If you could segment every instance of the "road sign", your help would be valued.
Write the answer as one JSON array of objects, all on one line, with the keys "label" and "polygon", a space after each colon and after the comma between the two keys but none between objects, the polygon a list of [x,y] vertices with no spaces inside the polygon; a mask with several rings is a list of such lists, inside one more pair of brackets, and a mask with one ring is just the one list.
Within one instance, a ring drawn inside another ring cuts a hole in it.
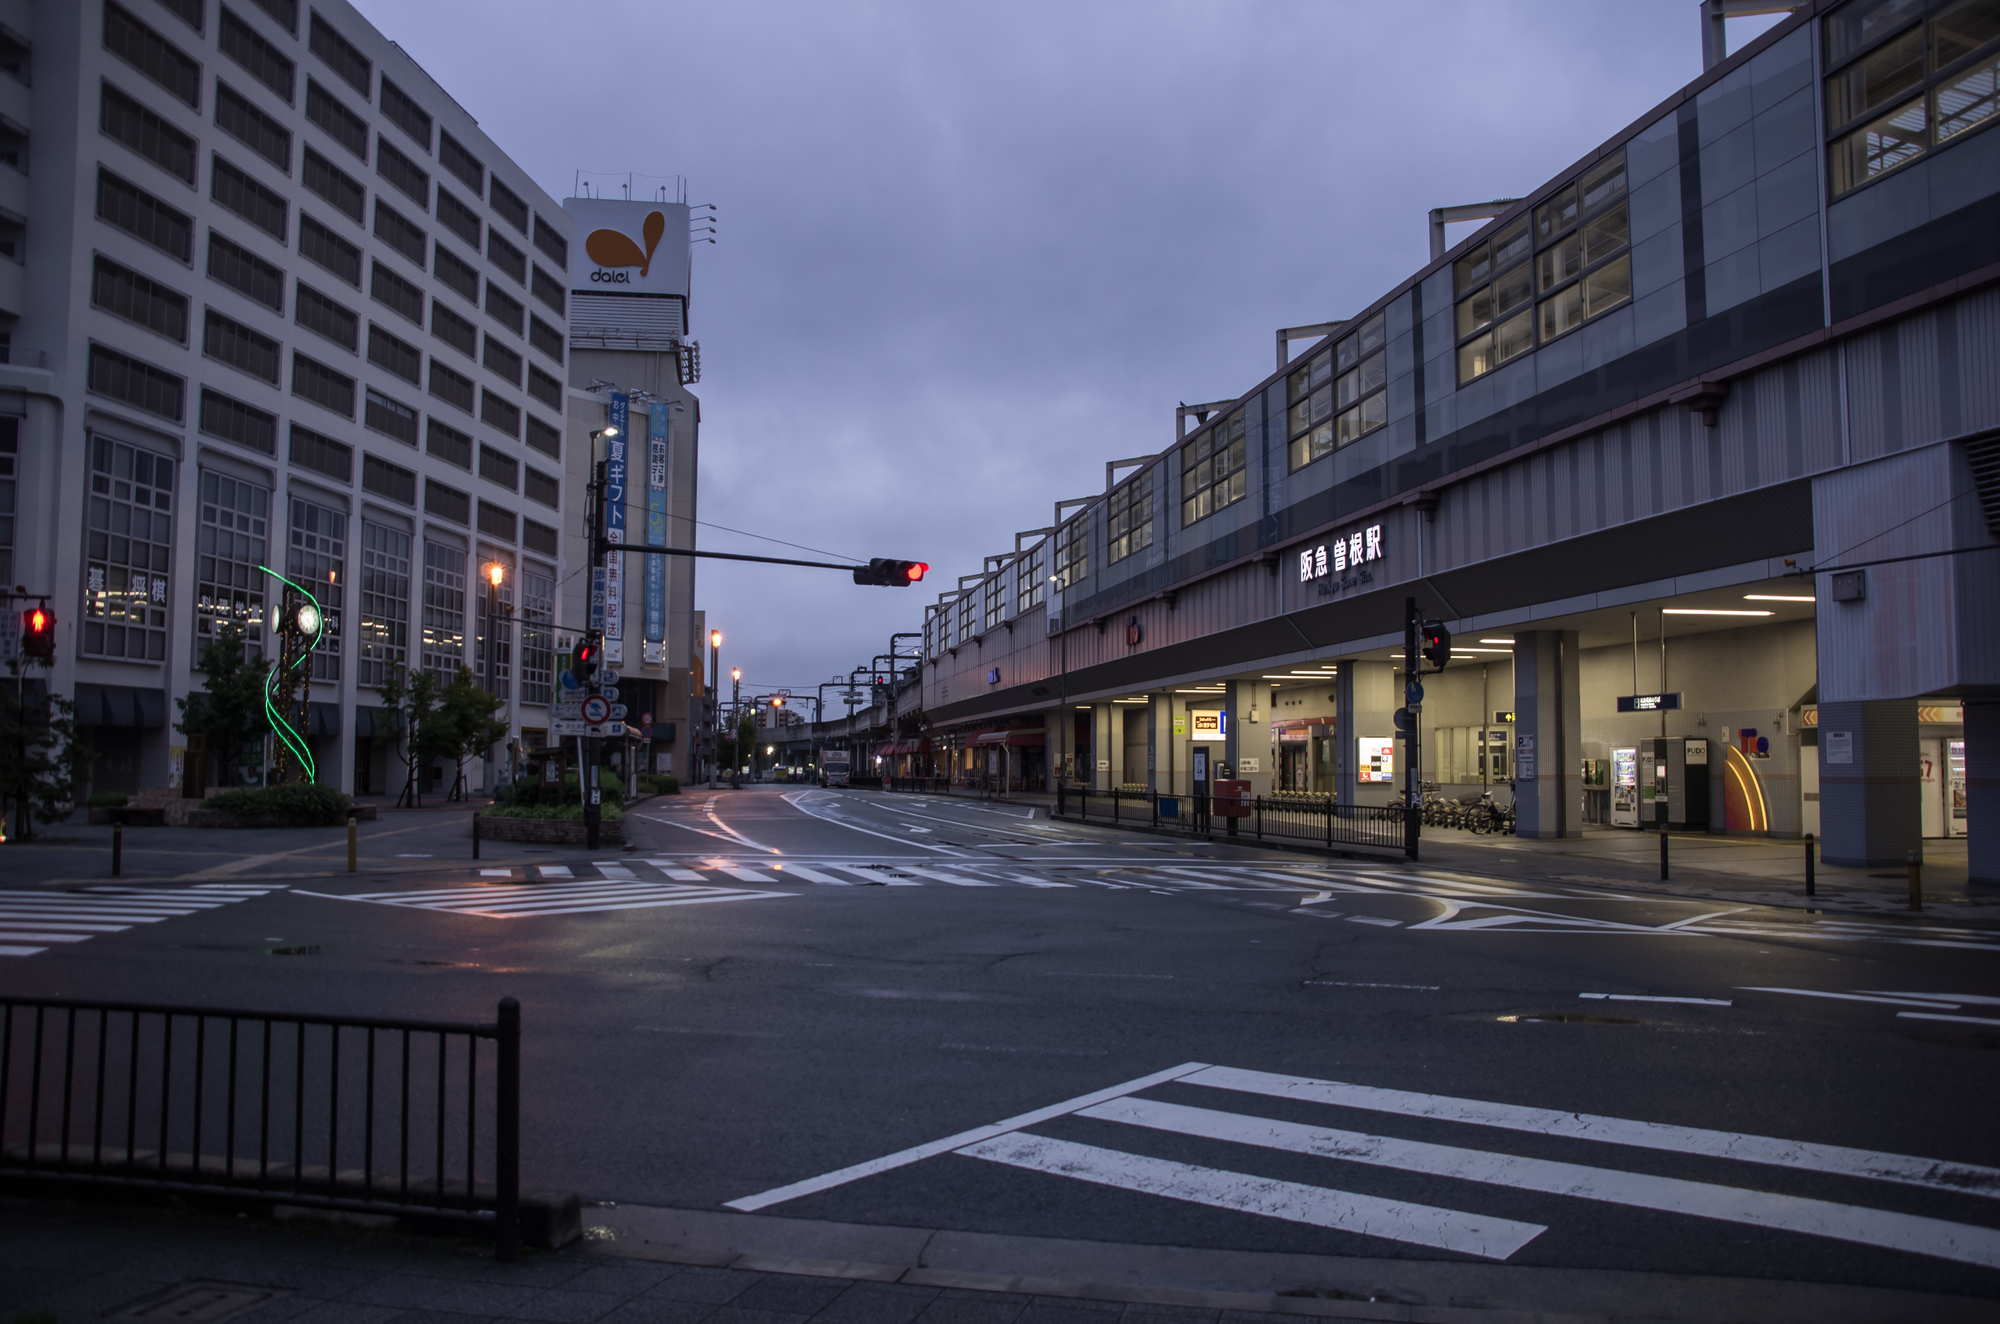
[{"label": "road sign", "polygon": [[600,695],[593,695],[584,700],[581,705],[581,712],[584,721],[593,725],[601,724],[608,720],[611,714],[611,707],[608,701]]},{"label": "road sign", "polygon": [[620,678],[620,674],[617,670],[606,667],[600,673],[600,683],[607,686],[616,684]]},{"label": "road sign", "polygon": [[653,721],[653,714],[649,712],[642,713],[640,721],[642,726],[650,726]]},{"label": "road sign", "polygon": [[623,719],[627,717],[627,706],[621,703],[615,703],[610,706],[610,716],[614,719]]},{"label": "road sign", "polygon": [[588,726],[585,734],[596,737],[621,738],[627,734],[626,724],[622,721],[608,721],[600,725],[592,725]]},{"label": "road sign", "polygon": [[579,690],[581,686],[573,671],[566,668],[561,671],[560,676],[561,687],[566,690]]},{"label": "road sign", "polygon": [[581,715],[581,702],[559,702],[551,705],[551,718],[556,719],[579,719]]},{"label": "road sign", "polygon": [[560,738],[565,737],[584,736],[589,734],[588,724],[579,719],[552,719],[550,725],[550,735]]},{"label": "road sign", "polygon": [[607,684],[600,686],[598,693],[609,702],[616,702],[621,697],[619,687]]}]

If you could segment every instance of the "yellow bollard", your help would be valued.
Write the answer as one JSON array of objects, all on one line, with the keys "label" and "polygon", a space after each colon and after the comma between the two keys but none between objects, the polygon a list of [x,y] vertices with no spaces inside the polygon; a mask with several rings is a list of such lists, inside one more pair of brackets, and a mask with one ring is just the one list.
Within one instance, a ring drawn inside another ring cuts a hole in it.
[{"label": "yellow bollard", "polygon": [[1908,908],[1913,911],[1923,910],[1921,876],[1921,860],[1918,852],[1913,850],[1906,855],[1908,874]]},{"label": "yellow bollard", "polygon": [[353,873],[357,871],[357,819],[351,815],[347,819],[347,871]]}]

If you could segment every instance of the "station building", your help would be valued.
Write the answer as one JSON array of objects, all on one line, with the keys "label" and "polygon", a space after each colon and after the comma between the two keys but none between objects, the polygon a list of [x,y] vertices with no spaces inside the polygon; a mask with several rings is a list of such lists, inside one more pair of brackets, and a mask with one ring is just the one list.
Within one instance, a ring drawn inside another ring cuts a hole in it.
[{"label": "station building", "polygon": [[1062,500],[925,611],[919,724],[883,730],[876,767],[895,772],[1186,792],[1200,741],[1261,795],[1293,790],[1382,803],[1398,792],[1405,599],[1453,632],[1449,667],[1423,680],[1421,779],[1460,796],[1510,783],[1523,837],[1576,837],[1589,822],[1787,837],[1814,831],[1830,862],[1899,864],[1926,839],[1965,835],[1975,881],[2000,875],[2000,400],[2000,5],[1987,0],[1850,0],[1804,6],[1447,248],[1434,212],[1433,259],[1390,292],[1334,321],[1278,331],[1275,372],[1230,399],[1182,408],[1159,454],[1107,462],[1103,490]]},{"label": "station building", "polygon": [[[275,572],[314,588],[327,625],[314,654],[308,738],[321,781],[357,794],[397,794],[405,777],[374,687],[397,665],[453,675],[462,664],[504,701],[511,737],[468,768],[475,789],[549,726],[555,632],[585,612],[559,588],[583,560],[563,534],[580,528],[591,431],[604,426],[603,378],[624,379],[684,414],[676,501],[692,516],[694,414],[684,300],[653,300],[644,319],[572,294],[598,268],[574,219],[414,61],[344,0],[5,0],[0,5],[0,587],[49,604],[59,623],[51,690],[72,697],[96,756],[89,791],[180,786],[188,753],[175,702],[203,689],[197,654],[223,623],[243,625],[250,650],[274,652]],[[634,661],[685,707],[687,666],[669,667],[663,647]],[[256,779],[262,768],[205,768],[209,787]],[[683,622],[691,605],[692,579],[671,581]],[[442,765],[423,772],[434,791],[452,777]],[[18,626],[18,595],[0,621]]]}]

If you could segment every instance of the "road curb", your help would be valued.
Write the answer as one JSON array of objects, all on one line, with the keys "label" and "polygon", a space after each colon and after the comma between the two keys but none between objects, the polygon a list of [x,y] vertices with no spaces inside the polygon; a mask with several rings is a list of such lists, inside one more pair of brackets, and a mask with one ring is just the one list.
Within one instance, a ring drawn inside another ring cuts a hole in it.
[{"label": "road curb", "polygon": [[1971,1324],[1991,1318],[1991,1301],[1849,1285],[1610,1270],[1545,1268],[1446,1260],[1382,1259],[1130,1244],[862,1224],[632,1205],[593,1205],[583,1209],[587,1243],[600,1252],[623,1257],[737,1270],[1095,1301],[1416,1324],[1689,1324],[1755,1319],[1761,1324],[1821,1324],[1829,1320],[1923,1319],[1929,1324]]}]

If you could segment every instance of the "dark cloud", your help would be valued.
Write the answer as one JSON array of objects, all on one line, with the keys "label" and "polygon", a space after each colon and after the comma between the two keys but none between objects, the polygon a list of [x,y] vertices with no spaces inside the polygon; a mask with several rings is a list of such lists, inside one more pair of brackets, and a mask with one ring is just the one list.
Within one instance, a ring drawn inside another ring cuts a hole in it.
[{"label": "dark cloud", "polygon": [[[556,197],[568,196],[577,168],[687,175],[693,201],[719,205],[722,242],[696,252],[691,325],[704,350],[701,517],[848,554],[922,557],[947,587],[1022,529],[1047,524],[1053,499],[1100,490],[1105,459],[1156,452],[1170,441],[1175,402],[1234,397],[1272,371],[1271,330],[1340,316],[1375,299],[1423,265],[1429,207],[1518,194],[1547,179],[1699,72],[1697,3],[1681,3],[788,5],[435,0],[416,6],[361,0],[372,20],[413,55]],[[758,686],[813,683],[883,650],[890,631],[918,628],[928,592],[855,587],[833,572],[701,564],[697,602],[729,637],[728,654]],[[704,530],[704,547],[770,553],[771,545]]]}]

